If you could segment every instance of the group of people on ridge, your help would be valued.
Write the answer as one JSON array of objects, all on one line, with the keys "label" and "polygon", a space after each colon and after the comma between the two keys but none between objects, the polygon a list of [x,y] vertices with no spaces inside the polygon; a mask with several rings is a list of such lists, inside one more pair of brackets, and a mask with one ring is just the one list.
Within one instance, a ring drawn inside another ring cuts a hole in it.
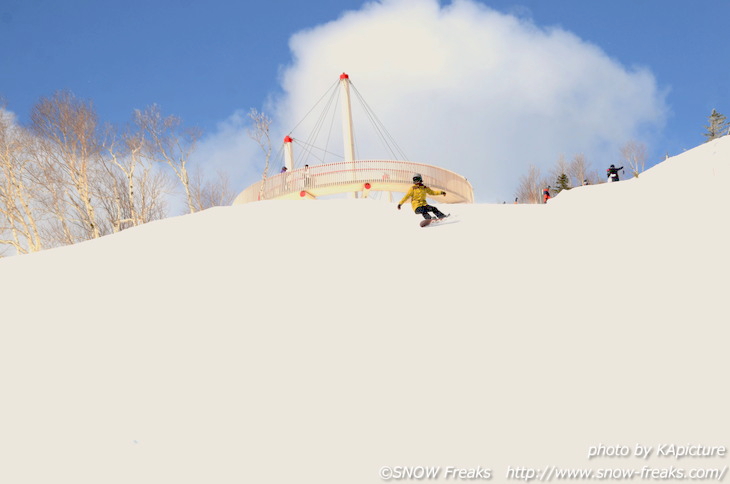
[{"label": "group of people on ridge", "polygon": [[[623,165],[622,167],[617,167],[612,163],[607,170],[607,180],[611,182],[615,182],[619,181],[619,177],[618,172],[624,169]],[[542,193],[543,197],[543,203],[547,203],[550,198],[552,198],[550,193],[551,187],[549,185],[545,188],[544,188]],[[584,179],[583,184],[584,186],[590,184],[587,179]]]}]

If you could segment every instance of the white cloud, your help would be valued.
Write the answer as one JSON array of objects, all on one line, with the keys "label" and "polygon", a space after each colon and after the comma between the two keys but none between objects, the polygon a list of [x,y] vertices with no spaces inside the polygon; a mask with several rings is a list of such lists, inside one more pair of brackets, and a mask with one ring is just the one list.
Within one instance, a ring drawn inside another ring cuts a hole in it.
[{"label": "white cloud", "polygon": [[[627,68],[595,46],[560,28],[542,28],[523,18],[501,13],[471,0],[458,0],[444,8],[435,0],[386,0],[365,4],[360,10],[348,12],[336,20],[296,34],[290,40],[293,62],[282,71],[283,95],[272,104],[274,126],[284,135],[300,122],[341,72],[348,72],[353,84],[411,160],[438,165],[466,176],[474,187],[477,201],[510,200],[520,177],[532,163],[547,172],[561,154],[569,158],[583,152],[596,170],[618,160],[619,146],[634,137],[650,143],[652,133],[663,125],[666,109],[663,95],[649,70]],[[357,117],[357,102],[353,101],[358,159],[391,158],[382,148],[365,118]],[[308,137],[316,118],[309,116],[293,137]],[[341,153],[341,141],[329,146]]]},{"label": "white cloud", "polygon": [[194,154],[194,162],[196,166],[205,166],[206,173],[213,177],[219,171],[228,173],[235,184],[242,184],[251,183],[259,178],[261,168],[257,162],[262,161],[264,157],[260,149],[248,136],[249,120],[247,113],[239,110],[217,125],[216,131],[202,139]]},{"label": "white cloud", "polygon": [[17,117],[15,113],[11,111],[7,110],[0,105],[0,122],[7,124],[9,126],[17,126]]}]

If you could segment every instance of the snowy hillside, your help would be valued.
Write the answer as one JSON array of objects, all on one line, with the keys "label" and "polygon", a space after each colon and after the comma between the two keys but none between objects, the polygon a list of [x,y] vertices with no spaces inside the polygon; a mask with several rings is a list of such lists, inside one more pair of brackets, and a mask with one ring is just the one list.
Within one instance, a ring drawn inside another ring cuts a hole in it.
[{"label": "snowy hillside", "polygon": [[378,483],[382,466],[431,466],[492,469],[493,482],[505,482],[509,467],[721,467],[727,459],[677,460],[666,458],[587,459],[589,445],[728,444],[727,381],[729,237],[730,136],[664,161],[636,179],[573,189],[542,205],[438,205],[459,218],[457,223],[421,229],[413,212],[377,200],[275,201],[221,208],[156,222],[91,242],[0,261],[0,292],[3,304],[0,328],[0,483]]}]

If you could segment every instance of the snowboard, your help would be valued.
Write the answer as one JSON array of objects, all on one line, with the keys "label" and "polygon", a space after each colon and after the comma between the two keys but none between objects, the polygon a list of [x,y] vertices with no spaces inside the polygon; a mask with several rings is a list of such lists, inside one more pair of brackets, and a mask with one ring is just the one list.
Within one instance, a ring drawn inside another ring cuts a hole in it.
[{"label": "snowboard", "polygon": [[[428,226],[441,224],[446,222],[450,216],[450,214],[447,214],[444,218],[440,219],[434,218],[429,219],[425,219],[419,222],[420,227],[428,227]],[[454,220],[449,220],[452,221]]]}]

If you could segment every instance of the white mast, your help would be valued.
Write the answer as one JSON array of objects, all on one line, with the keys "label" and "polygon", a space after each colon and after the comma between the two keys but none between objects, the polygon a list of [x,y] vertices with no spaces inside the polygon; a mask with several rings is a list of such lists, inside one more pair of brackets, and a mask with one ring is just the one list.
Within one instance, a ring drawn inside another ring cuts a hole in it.
[{"label": "white mast", "polygon": [[[352,162],[352,179],[355,180],[355,155],[353,129],[350,94],[349,83],[349,76],[345,73],[340,74],[340,81],[343,98],[342,106],[343,128],[344,153],[345,161]],[[353,192],[350,197],[357,198],[357,192]]]},{"label": "white mast", "polygon": [[343,97],[342,107],[343,125],[344,152],[345,160],[354,162],[355,158],[354,146],[353,127],[350,96],[349,83],[349,77],[346,73],[340,74],[340,81]]},{"label": "white mast", "polygon": [[285,166],[289,172],[293,169],[293,158],[292,143],[293,139],[289,136],[285,136],[284,140],[285,162]]}]

